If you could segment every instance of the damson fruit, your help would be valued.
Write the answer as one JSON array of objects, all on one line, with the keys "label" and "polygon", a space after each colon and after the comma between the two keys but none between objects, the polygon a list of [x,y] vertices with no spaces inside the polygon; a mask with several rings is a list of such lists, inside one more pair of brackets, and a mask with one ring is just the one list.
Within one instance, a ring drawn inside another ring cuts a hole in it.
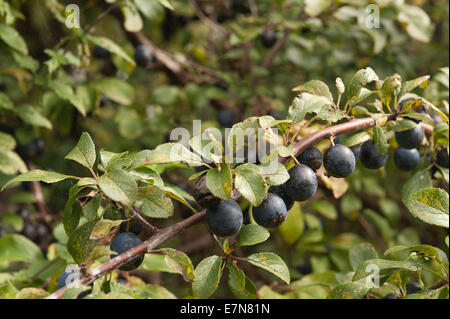
[{"label": "damson fruit", "polygon": [[419,283],[415,282],[410,282],[405,285],[406,289],[406,293],[408,294],[412,294],[417,292],[421,290],[422,290],[421,285]]},{"label": "damson fruit", "polygon": [[[350,149],[353,153],[355,157],[355,160],[359,160],[359,158],[362,144],[358,144],[350,147],[349,147]],[[340,136],[338,136],[333,139],[334,144],[339,144]]]},{"label": "damson fruit", "polygon": [[286,206],[282,198],[276,195],[271,193],[267,193],[263,201],[260,206],[253,208],[253,217],[256,223],[266,228],[273,228],[277,227],[282,224],[285,220],[287,215],[287,211]]},{"label": "damson fruit", "polygon": [[385,165],[388,157],[388,152],[382,154],[379,149],[378,145],[372,140],[368,140],[363,144],[361,148],[360,159],[361,164],[365,167],[371,169],[379,169]]},{"label": "damson fruit", "polygon": [[212,233],[218,236],[224,237],[227,236],[231,236],[239,232],[243,223],[243,214],[241,208],[233,199],[229,199],[224,201],[217,206],[216,207],[207,209],[206,214],[206,221]]},{"label": "damson fruit", "polygon": [[424,132],[422,127],[421,125],[417,125],[416,127],[408,130],[400,131],[395,133],[395,136],[396,140],[400,147],[407,149],[412,149],[420,147],[421,144],[424,136]]},{"label": "damson fruit", "polygon": [[[120,225],[120,232],[130,232],[136,235],[137,235],[141,232],[142,228],[142,226],[140,222],[139,222],[134,218],[130,219],[132,220],[122,222]],[[121,213],[122,219],[127,219],[127,218],[124,211],[122,209]]]},{"label": "damson fruit", "polygon": [[402,148],[397,148],[395,151],[394,157],[394,161],[397,168],[401,170],[406,171],[412,170],[416,167],[420,160],[420,155],[417,149],[412,149],[410,150]]},{"label": "damson fruit", "polygon": [[283,185],[271,186],[267,192],[278,195],[284,202],[288,212],[293,206],[295,202],[287,193],[285,188],[285,184],[281,184]]},{"label": "damson fruit", "polygon": [[[70,287],[72,283],[81,279],[84,278],[79,270],[76,270],[76,267],[73,267],[69,266],[63,271],[58,280],[58,289],[60,289],[66,286]],[[89,290],[81,292],[77,297],[77,299],[80,299],[92,293],[92,289],[89,289]],[[91,284],[90,283],[91,287],[93,286],[92,282]]]},{"label": "damson fruit", "polygon": [[100,46],[96,45],[95,45],[92,50],[92,54],[95,58],[100,59],[106,59],[110,58],[111,54],[108,50]]},{"label": "damson fruit", "polygon": [[355,155],[348,146],[338,144],[333,146],[332,146],[325,152],[324,157],[324,166],[328,173],[332,176],[336,177],[341,178],[345,177],[349,175],[354,171],[356,163]]},{"label": "damson fruit", "polygon": [[446,149],[441,149],[436,155],[436,164],[440,166],[445,168],[449,168],[449,154]]},{"label": "damson fruit", "polygon": [[217,121],[218,121],[220,125],[227,128],[231,128],[236,122],[236,115],[232,110],[228,109],[221,109],[218,113]]},{"label": "damson fruit", "polygon": [[145,45],[140,45],[136,47],[134,56],[136,63],[140,66],[144,67],[148,66],[148,64],[152,62],[153,58],[153,52],[151,48],[149,46]]},{"label": "damson fruit", "polygon": [[322,163],[322,155],[320,151],[317,147],[314,146],[308,149],[307,149],[300,154],[297,158],[298,162],[300,163],[308,166],[315,171],[316,171],[321,167]]},{"label": "damson fruit", "polygon": [[293,200],[298,201],[304,201],[312,197],[315,193],[317,191],[318,183],[316,176],[314,172],[311,168],[307,166],[302,164],[298,164],[290,169],[288,173],[289,173],[290,177],[288,181],[286,182],[285,187],[287,193]]},{"label": "damson fruit", "polygon": [[261,36],[261,41],[264,47],[269,48],[273,46],[276,42],[277,40],[277,36],[275,32],[276,31],[270,30],[266,30],[268,31],[264,31]]},{"label": "damson fruit", "polygon": [[[111,255],[111,259],[137,246],[143,242],[134,234],[129,232],[125,232],[115,236],[110,245],[110,250],[115,252],[118,254]],[[134,258],[127,263],[118,268],[119,270],[126,271],[130,271],[136,269],[142,263],[144,259],[144,255],[141,255]]]},{"label": "damson fruit", "polygon": [[81,279],[81,274],[79,270],[74,270],[77,268],[75,267],[71,267],[69,266],[63,271],[58,280],[58,289],[62,289],[61,288],[71,284],[72,283],[80,279]]}]

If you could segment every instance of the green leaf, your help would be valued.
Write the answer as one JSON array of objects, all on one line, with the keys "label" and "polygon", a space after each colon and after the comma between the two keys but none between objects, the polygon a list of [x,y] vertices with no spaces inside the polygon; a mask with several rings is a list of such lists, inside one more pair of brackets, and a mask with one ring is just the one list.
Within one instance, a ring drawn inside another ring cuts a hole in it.
[{"label": "green leaf", "polygon": [[[1,151],[0,154],[0,172],[2,172],[7,175],[12,175],[17,173],[18,172],[24,173],[28,170],[26,165],[23,161],[18,154],[12,151]],[[6,187],[7,185],[3,186]]]},{"label": "green leaf", "polygon": [[288,119],[291,119],[294,123],[299,122],[303,120],[307,114],[312,113],[318,113],[322,108],[322,107],[331,105],[331,102],[325,97],[321,96],[313,95],[309,93],[301,93],[298,97],[294,98],[293,105],[289,107],[288,115]]},{"label": "green leaf", "polygon": [[14,109],[15,113],[25,122],[32,125],[42,127],[49,129],[52,129],[52,125],[50,121],[39,113],[35,108],[28,104],[22,104]]},{"label": "green leaf", "polygon": [[362,299],[368,291],[369,289],[368,287],[360,283],[348,282],[349,283],[344,283],[337,286],[330,292],[329,298],[334,299]]},{"label": "green leaf", "polygon": [[378,76],[372,68],[368,67],[366,69],[362,69],[356,72],[356,73],[350,81],[347,92],[348,92],[348,96],[349,100],[351,100],[359,97],[359,94],[362,88],[367,84],[371,82],[379,80]]},{"label": "green leaf", "polygon": [[79,202],[75,201],[75,194],[74,197],[67,202],[65,208],[62,221],[63,223],[64,229],[67,235],[70,236],[74,233],[77,228],[79,224],[80,219],[83,213],[82,208]]},{"label": "green leaf", "polygon": [[28,53],[28,49],[26,43],[20,34],[12,27],[2,23],[0,23],[0,39],[2,39],[7,45],[23,54],[27,55]]},{"label": "green leaf", "polygon": [[229,199],[231,195],[232,189],[232,177],[231,170],[228,164],[223,164],[220,166],[220,170],[216,167],[207,171],[206,179],[206,183],[208,188],[212,194],[220,198],[225,199]]},{"label": "green leaf", "polygon": [[292,245],[300,238],[303,233],[304,229],[304,224],[303,215],[300,204],[296,202],[293,207],[290,211],[285,221],[279,226],[280,234],[283,239],[288,245]]},{"label": "green leaf", "polygon": [[391,122],[387,124],[388,129],[393,131],[398,132],[407,130],[415,128],[418,124],[415,122],[411,120],[401,120],[399,121]]},{"label": "green leaf", "polygon": [[74,259],[76,263],[80,264],[85,261],[89,257],[92,252],[98,241],[99,240],[91,240],[90,236],[97,222],[98,221],[88,221],[75,230],[68,239],[67,246],[68,251]]},{"label": "green leaf", "polygon": [[409,196],[409,199],[415,203],[414,209],[416,217],[428,223],[444,227],[449,228],[449,197],[448,193],[444,190],[439,188],[425,188]]},{"label": "green leaf", "polygon": [[310,205],[311,208],[318,212],[322,215],[329,219],[333,220],[337,219],[338,214],[336,209],[334,205],[329,202],[322,200],[313,201]]},{"label": "green leaf", "polygon": [[30,55],[25,55],[19,52],[13,50],[12,54],[14,59],[20,67],[27,69],[34,73],[35,72],[39,69],[39,62],[31,57]]},{"label": "green leaf", "polygon": [[119,226],[122,222],[122,220],[101,219],[96,222],[96,223],[90,235],[90,239],[93,240],[99,239],[109,234],[110,230],[114,227],[115,227]]},{"label": "green leaf", "polygon": [[420,270],[421,267],[414,263],[405,261],[395,261],[380,259],[370,259],[366,260],[359,264],[353,276],[353,281],[357,281],[365,278],[372,275],[375,267],[380,271],[380,276],[386,278],[393,273],[400,270],[415,271]]},{"label": "green leaf", "polygon": [[248,256],[245,260],[252,264],[256,266],[264,269],[272,273],[281,279],[288,284],[290,283],[290,275],[289,270],[287,266],[283,260],[277,255],[273,253],[269,252],[261,252],[263,253],[258,253]]},{"label": "green leaf", "polygon": [[93,169],[96,158],[95,146],[90,136],[87,132],[83,132],[76,146],[70,153],[65,156],[65,159],[69,159],[75,161],[84,166]]},{"label": "green leaf", "polygon": [[430,18],[425,11],[418,6],[409,5],[403,4],[400,8],[397,18],[399,22],[403,25],[408,33],[412,38],[422,42],[429,42],[433,33],[434,28]]},{"label": "green leaf", "polygon": [[173,6],[172,5],[169,0],[158,0],[159,3],[163,6],[171,10],[175,10]]},{"label": "green leaf", "polygon": [[302,92],[302,91],[310,93],[316,95],[326,97],[330,102],[334,101],[331,93],[328,87],[324,82],[317,80],[311,80],[302,85],[296,87],[291,91],[298,91]]},{"label": "green leaf", "polygon": [[353,270],[356,270],[359,265],[360,264],[364,261],[370,259],[377,259],[378,255],[375,249],[371,244],[367,243],[363,243],[356,246],[351,247],[349,251],[349,258],[350,264]]},{"label": "green leaf", "polygon": [[133,59],[119,46],[114,42],[107,38],[94,36],[87,34],[86,35],[86,39],[90,42],[101,47],[106,49],[112,53],[122,58],[134,66],[135,66],[135,63]]},{"label": "green leaf", "polygon": [[342,144],[351,147],[365,142],[371,138],[370,134],[366,131],[360,130],[361,131],[356,131],[339,135],[339,144]]},{"label": "green leaf", "polygon": [[15,297],[15,299],[42,299],[46,298],[49,294],[47,291],[41,288],[30,287],[26,287],[19,291]]},{"label": "green leaf", "polygon": [[445,252],[438,248],[428,245],[413,245],[409,246],[396,246],[392,247],[385,251],[386,256],[398,253],[399,252],[408,252],[409,254],[413,253],[422,254],[432,259],[437,261],[438,263],[443,264],[448,266],[449,262],[448,263],[448,258]]},{"label": "green leaf", "polygon": [[402,79],[400,75],[399,74],[395,74],[384,80],[384,81],[380,91],[381,99],[382,103],[383,103],[388,106],[390,106],[391,98],[392,100],[392,95],[397,92],[398,94],[398,89],[400,88]]},{"label": "green leaf", "polygon": [[5,93],[1,92],[0,93],[0,109],[14,110],[14,105],[12,101],[10,99]]},{"label": "green leaf", "polygon": [[260,205],[263,199],[266,192],[265,182],[263,176],[259,172],[259,166],[252,164],[244,164],[239,166],[234,170],[235,176],[235,186],[244,197],[255,207]]},{"label": "green leaf", "polygon": [[3,190],[10,185],[14,183],[30,181],[41,181],[47,183],[53,183],[61,181],[70,178],[75,179],[78,177],[58,173],[54,172],[49,172],[41,170],[33,170],[28,172],[27,172],[17,176],[10,180],[3,186],[2,190]]},{"label": "green leaf", "polygon": [[139,191],[139,200],[143,202],[141,208],[143,215],[154,218],[170,218],[173,214],[174,208],[171,199],[167,196],[165,191],[158,187],[155,186],[151,186],[146,188]]},{"label": "green leaf", "polygon": [[80,95],[80,91],[81,85],[78,89],[76,93],[73,87],[67,84],[63,83],[59,81],[52,81],[48,83],[49,88],[53,90],[57,96],[63,99],[69,101],[84,117],[91,106],[83,99],[81,93]]},{"label": "green leaf", "polygon": [[143,26],[143,22],[138,10],[135,5],[131,2],[125,2],[120,6],[124,17],[124,25],[125,29],[129,32],[136,32],[141,31],[141,30]]},{"label": "green leaf", "polygon": [[254,245],[266,241],[270,236],[269,231],[263,227],[255,224],[250,224],[246,225],[243,225],[240,231],[239,239],[235,245],[237,247]]},{"label": "green leaf", "polygon": [[400,95],[402,95],[411,91],[417,87],[420,86],[418,87],[424,88],[428,86],[430,77],[429,75],[425,75],[415,79],[408,81],[402,83],[401,91]]},{"label": "green leaf", "polygon": [[64,290],[62,297],[61,295],[61,299],[77,299],[77,298],[81,293],[89,290],[92,289],[90,286],[86,285],[76,285],[78,286],[68,287]]},{"label": "green leaf", "polygon": [[0,268],[7,265],[7,263],[12,262],[20,261],[25,262],[34,262],[38,260],[44,260],[44,257],[42,253],[40,248],[30,240],[22,235],[16,234],[11,234],[0,238]]},{"label": "green leaf", "polygon": [[384,154],[389,148],[390,146],[388,142],[382,129],[383,128],[377,127],[375,127],[374,130],[374,141],[379,147],[380,152]]},{"label": "green leaf", "polygon": [[123,170],[116,169],[109,171],[103,175],[98,178],[98,184],[102,191],[112,200],[120,202],[126,206],[130,206],[134,204],[138,196],[138,192],[137,185],[135,180],[130,174]]},{"label": "green leaf", "polygon": [[236,267],[233,263],[229,263],[227,266],[229,270],[228,284],[233,294],[237,297],[241,299],[258,299],[256,288],[253,282],[247,277],[243,271]]},{"label": "green leaf", "polygon": [[199,156],[191,152],[185,147],[178,143],[166,143],[160,145],[153,150],[144,150],[136,154],[133,158],[133,163],[131,167],[133,169],[152,164],[182,163],[186,163],[193,166],[198,166],[202,165],[202,161]]},{"label": "green leaf", "polygon": [[125,105],[129,105],[133,102],[134,98],[134,89],[131,85],[124,81],[120,79],[116,78],[103,78],[95,83],[94,84],[95,88],[110,99],[115,102],[119,104]]},{"label": "green leaf", "polygon": [[165,261],[168,266],[174,269],[183,276],[186,282],[191,282],[195,280],[195,273],[193,265],[189,257],[184,253],[175,249],[169,248],[164,248],[160,250],[165,256]]},{"label": "green leaf", "polygon": [[16,144],[14,137],[6,133],[0,131],[0,152],[12,150],[15,148]]},{"label": "green leaf", "polygon": [[193,296],[197,298],[203,299],[208,298],[214,293],[218,286],[220,279],[221,275],[221,271],[222,259],[218,256],[213,255],[204,259],[199,263],[195,269],[195,279],[192,284],[192,288]]},{"label": "green leaf", "polygon": [[331,0],[305,0],[305,11],[308,16],[314,17],[320,14],[324,11],[329,8],[332,2]]},{"label": "green leaf", "polygon": [[260,169],[260,172],[264,177],[268,185],[279,185],[283,184],[289,179],[289,175],[287,170],[286,170],[285,166],[277,161],[276,163],[277,167],[275,171],[272,162],[265,164],[259,165]]}]

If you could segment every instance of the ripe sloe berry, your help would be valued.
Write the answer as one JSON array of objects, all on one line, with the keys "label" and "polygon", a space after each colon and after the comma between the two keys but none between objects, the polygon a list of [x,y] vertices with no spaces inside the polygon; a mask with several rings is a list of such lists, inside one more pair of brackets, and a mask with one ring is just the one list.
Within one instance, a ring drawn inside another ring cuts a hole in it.
[{"label": "ripe sloe berry", "polygon": [[422,289],[419,283],[415,282],[410,282],[405,285],[406,289],[406,293],[408,294],[412,294],[417,292],[421,290],[423,290]]},{"label": "ripe sloe berry", "polygon": [[253,216],[256,223],[266,228],[273,228],[277,227],[282,224],[285,220],[287,215],[287,211],[286,206],[282,198],[276,195],[271,193],[267,193],[261,205],[253,209]]},{"label": "ripe sloe berry", "polygon": [[449,154],[446,149],[441,149],[436,155],[436,164],[437,164],[442,167],[447,168],[449,168]]},{"label": "ripe sloe berry", "polygon": [[264,32],[263,32],[261,36],[261,41],[264,47],[269,48],[273,46],[276,42],[277,40],[277,36],[274,30],[268,30]]},{"label": "ripe sloe berry", "polygon": [[297,159],[300,163],[308,166],[315,171],[316,171],[321,167],[322,163],[322,155],[320,151],[317,147],[314,146],[307,149],[300,154],[297,158]]},{"label": "ripe sloe berry", "polygon": [[79,270],[75,270],[76,267],[67,267],[61,274],[58,280],[58,289],[65,287],[68,283],[69,285],[79,279],[81,279],[81,274]]},{"label": "ripe sloe berry", "polygon": [[[360,144],[359,144],[349,147],[350,149],[353,153],[355,157],[355,160],[358,160],[360,155],[361,147],[362,145]],[[339,144],[340,136],[338,136],[333,139],[334,144]]]},{"label": "ripe sloe berry", "polygon": [[325,152],[324,157],[324,166],[328,173],[333,176],[341,178],[349,175],[353,172],[355,168],[356,162],[355,156],[351,149],[344,145],[338,144],[333,146],[332,146]]},{"label": "ripe sloe berry", "polygon": [[302,201],[306,200],[310,198],[314,195],[316,191],[318,186],[318,182],[316,176],[314,172],[311,168],[307,166],[302,164],[298,164],[289,170],[290,179],[286,183],[285,188],[287,193],[290,197],[296,201]]},{"label": "ripe sloe berry", "polygon": [[402,148],[397,148],[395,151],[394,157],[394,161],[397,168],[401,170],[406,171],[412,170],[416,167],[420,160],[420,155],[417,149],[412,149],[410,150]]},{"label": "ripe sloe berry", "polygon": [[136,62],[139,66],[146,67],[153,59],[153,52],[151,48],[149,46],[145,45],[140,45],[136,47],[134,57]]},{"label": "ripe sloe berry", "polygon": [[227,128],[231,128],[236,122],[236,115],[232,110],[228,109],[221,109],[218,113],[218,115],[217,119],[220,125]]},{"label": "ripe sloe berry", "polygon": [[110,58],[111,54],[108,50],[100,46],[96,45],[95,45],[92,50],[92,54],[95,58],[100,59],[106,59]]},{"label": "ripe sloe berry", "polygon": [[[116,236],[111,242],[110,246],[110,250],[115,252],[118,254],[111,255],[111,259],[137,246],[143,242],[134,234],[129,232],[124,232]],[[144,255],[141,255],[134,258],[127,263],[118,268],[123,271],[130,271],[136,269],[142,263],[144,259]]]},{"label": "ripe sloe berry", "polygon": [[270,187],[268,192],[274,194],[278,195],[284,202],[287,210],[288,211],[292,208],[295,202],[287,193],[285,188],[285,184],[281,184],[283,185],[272,186]]},{"label": "ripe sloe berry", "polygon": [[0,85],[0,92],[6,92],[7,88],[7,86],[5,82],[1,82]]},{"label": "ripe sloe berry", "polygon": [[417,125],[416,127],[408,130],[400,131],[395,133],[395,136],[396,140],[400,147],[408,149],[412,149],[420,147],[421,144],[424,136],[424,132],[423,129],[421,125]]},{"label": "ripe sloe berry", "polygon": [[219,204],[217,207],[207,209],[206,214],[206,221],[212,233],[218,236],[224,237],[233,235],[240,231],[243,221],[243,214],[241,209],[239,205],[232,199],[228,199]]},{"label": "ripe sloe berry", "polygon": [[382,298],[385,299],[398,299],[398,296],[397,295],[393,293],[390,293],[386,295]]},{"label": "ripe sloe berry", "polygon": [[[142,228],[142,226],[140,222],[139,222],[134,218],[130,219],[132,220],[122,222],[120,225],[120,232],[130,232],[136,235],[137,235],[141,232]],[[122,209],[121,213],[122,219],[127,219],[127,218],[124,211]]]},{"label": "ripe sloe berry", "polygon": [[380,168],[385,165],[388,157],[388,152],[382,154],[379,149],[378,145],[372,140],[368,140],[363,144],[361,148],[360,159],[361,164],[365,167],[371,169],[376,169]]}]

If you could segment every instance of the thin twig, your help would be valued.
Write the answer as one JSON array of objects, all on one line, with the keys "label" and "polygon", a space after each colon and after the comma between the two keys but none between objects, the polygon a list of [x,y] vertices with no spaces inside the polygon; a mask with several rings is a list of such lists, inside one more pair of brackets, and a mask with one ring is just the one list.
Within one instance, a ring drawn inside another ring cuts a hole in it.
[{"label": "thin twig", "polygon": [[130,211],[133,217],[139,221],[142,224],[153,234],[157,233],[159,230],[159,229],[151,224],[143,217],[141,212],[140,211],[137,207],[132,207],[131,206]]}]

